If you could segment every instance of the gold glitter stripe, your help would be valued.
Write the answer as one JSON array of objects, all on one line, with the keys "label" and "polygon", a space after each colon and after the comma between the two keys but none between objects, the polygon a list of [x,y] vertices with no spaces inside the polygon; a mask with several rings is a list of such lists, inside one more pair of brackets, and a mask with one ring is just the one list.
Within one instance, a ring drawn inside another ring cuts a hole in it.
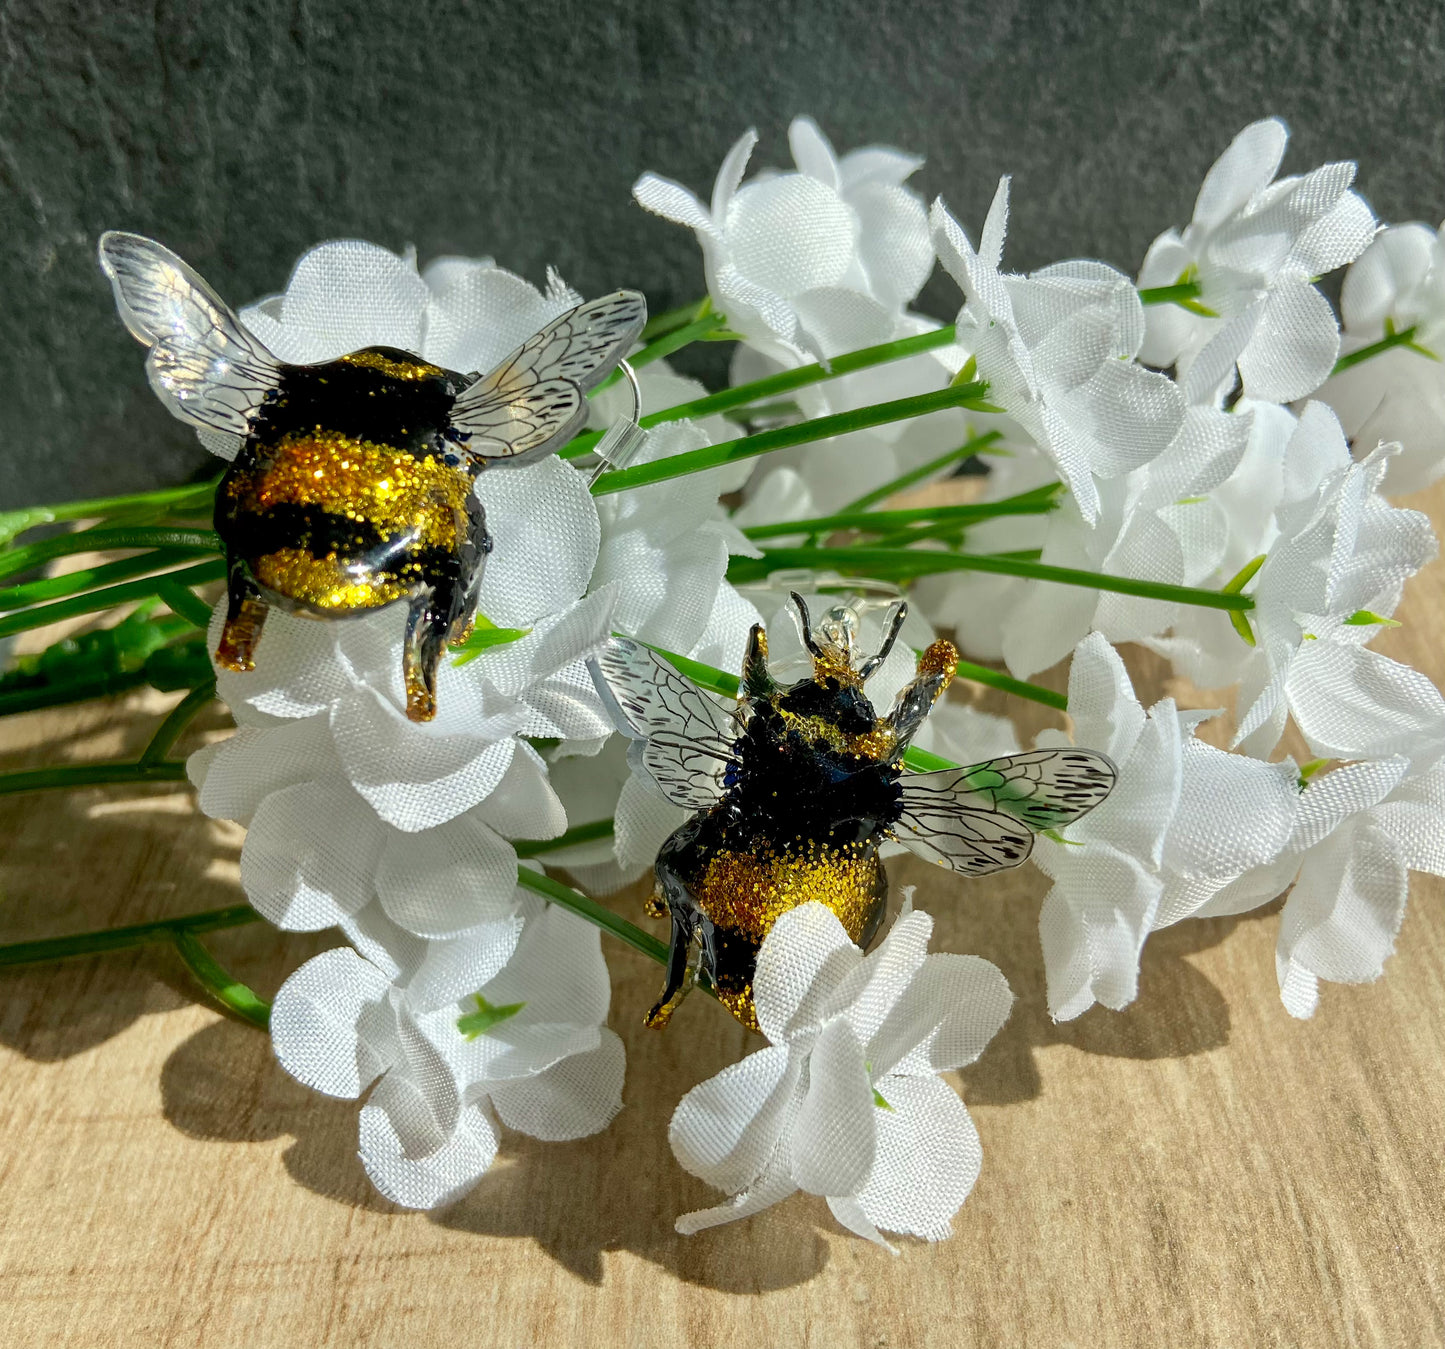
[{"label": "gold glitter stripe", "polygon": [[340,357],[339,362],[355,367],[370,369],[394,379],[417,382],[424,380],[445,377],[445,371],[418,358],[411,358],[404,362],[395,360],[375,350],[360,350]]},{"label": "gold glitter stripe", "polygon": [[[422,579],[415,563],[405,564],[402,577],[357,578],[334,554],[316,559],[302,549],[279,549],[255,561],[254,568],[256,579],[267,588],[323,611],[343,611],[381,607],[410,594]],[[414,569],[415,576],[405,574]]]},{"label": "gold glitter stripe", "polygon": [[418,542],[451,550],[457,546],[457,520],[464,517],[472,482],[466,473],[431,456],[418,459],[408,452],[331,431],[292,432],[264,451],[260,465],[252,472],[235,474],[226,490],[243,511],[261,513],[281,504],[315,506],[350,520],[367,522],[389,537],[418,528]]}]

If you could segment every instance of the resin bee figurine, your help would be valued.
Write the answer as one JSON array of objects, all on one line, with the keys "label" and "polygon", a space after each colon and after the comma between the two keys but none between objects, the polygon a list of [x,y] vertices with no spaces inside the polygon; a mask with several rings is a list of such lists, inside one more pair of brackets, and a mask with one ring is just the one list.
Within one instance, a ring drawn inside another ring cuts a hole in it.
[{"label": "resin bee figurine", "polygon": [[1103,801],[1115,783],[1115,767],[1105,755],[1084,749],[1039,750],[935,772],[912,773],[901,766],[905,749],[954,675],[959,655],[950,641],[936,641],[921,654],[915,678],[901,690],[889,714],[879,718],[863,687],[888,656],[907,612],[901,600],[890,610],[882,649],[863,659],[857,649],[858,620],[850,607],[834,606],[814,631],[803,598],[793,593],[814,673],[786,688],[769,671],[765,629],[752,627],[736,707],[726,709],[646,647],[615,637],[592,665],[593,678],[621,730],[633,737],[632,760],[672,802],[697,812],[664,842],[657,859],[651,916],[672,918],[666,987],[646,1022],[664,1026],[699,971],[738,1020],[757,1030],[751,986],[757,953],[779,915],[805,902],[820,901],[840,919],[852,942],[869,945],[886,911],[887,882],[878,846],[890,838],[960,875],[975,876],[1020,864],[1030,855],[1034,832],[1064,826]]},{"label": "resin bee figurine", "polygon": [[403,657],[408,717],[421,722],[435,716],[436,668],[447,643],[466,637],[491,539],[472,481],[488,465],[523,465],[546,455],[575,434],[587,420],[585,393],[610,373],[635,342],[647,318],[644,296],[624,290],[575,308],[547,325],[486,376],[449,372],[402,350],[375,346],[313,365],[288,364],[273,356],[184,261],[157,243],[133,234],[109,232],[100,239],[100,264],[112,283],[121,317],[135,338],[150,347],[146,370],[152,387],[174,416],[202,429],[242,437],[242,445],[217,490],[215,520],[228,563],[228,608],[215,659],[226,669],[249,672],[269,606],[316,617],[357,616],[404,599],[408,606]]}]

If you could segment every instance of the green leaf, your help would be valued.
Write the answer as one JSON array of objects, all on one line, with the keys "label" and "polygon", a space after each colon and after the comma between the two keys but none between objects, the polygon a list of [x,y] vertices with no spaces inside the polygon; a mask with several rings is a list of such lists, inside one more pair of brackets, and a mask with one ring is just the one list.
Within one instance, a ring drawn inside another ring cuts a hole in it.
[{"label": "green leaf", "polygon": [[876,1087],[872,1089],[873,1101],[876,1107],[893,1112],[894,1108],[878,1091]]},{"label": "green leaf", "polygon": [[1370,611],[1362,609],[1357,611],[1344,620],[1344,624],[1350,626],[1373,626],[1400,627],[1401,623],[1391,618],[1381,616]]},{"label": "green leaf", "polygon": [[1081,841],[1068,839],[1059,829],[1052,828],[1041,831],[1043,836],[1060,845],[1073,846],[1084,846]]},{"label": "green leaf", "polygon": [[0,512],[0,545],[7,544],[18,535],[38,525],[52,522],[56,518],[53,512],[45,507],[32,507],[16,510]]},{"label": "green leaf", "polygon": [[977,362],[975,357],[971,355],[967,361],[951,381],[951,387],[972,382],[977,378]]},{"label": "green leaf", "polygon": [[1247,618],[1243,612],[1231,609],[1228,613],[1231,624],[1237,633],[1248,646],[1252,647],[1256,646],[1256,640]]},{"label": "green leaf", "polygon": [[469,1041],[489,1032],[493,1027],[515,1016],[526,1006],[525,1002],[499,1006],[489,1003],[480,992],[472,995],[478,1010],[459,1017],[456,1024],[458,1029]]},{"label": "green leaf", "polygon": [[1256,574],[1266,559],[1267,554],[1261,554],[1250,561],[1228,582],[1222,588],[1223,593],[1233,594],[1242,592],[1243,588]]},{"label": "green leaf", "polygon": [[461,667],[489,649],[517,641],[531,634],[532,628],[501,628],[492,623],[485,615],[478,613],[475,617],[474,628],[470,635],[453,649],[453,664]]},{"label": "green leaf", "polygon": [[1303,792],[1307,787],[1311,779],[1331,760],[1327,758],[1319,758],[1301,765],[1298,771],[1298,791]]}]

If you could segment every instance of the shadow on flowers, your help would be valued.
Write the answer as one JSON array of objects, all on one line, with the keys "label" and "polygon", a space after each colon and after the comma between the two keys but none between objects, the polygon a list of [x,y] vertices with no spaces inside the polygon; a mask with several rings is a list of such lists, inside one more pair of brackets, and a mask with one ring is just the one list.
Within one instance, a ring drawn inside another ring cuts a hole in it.
[{"label": "shadow on flowers", "polygon": [[923,864],[902,860],[890,866],[896,884],[916,884],[915,904],[935,916],[937,949],[966,952],[987,958],[1003,971],[1017,999],[1010,1019],[977,1063],[960,1073],[969,1105],[1014,1103],[1040,1095],[1042,1085],[1033,1050],[1047,1045],[1067,1044],[1090,1054],[1143,1059],[1184,1057],[1220,1047],[1229,1041],[1230,1015],[1225,996],[1186,957],[1220,944],[1242,919],[1191,920],[1152,934],[1143,952],[1138,999],[1120,1012],[1096,1005],[1074,1021],[1054,1023],[1048,1015],[1038,927],[1039,908],[1050,882],[1032,867],[980,881],[962,893]]}]

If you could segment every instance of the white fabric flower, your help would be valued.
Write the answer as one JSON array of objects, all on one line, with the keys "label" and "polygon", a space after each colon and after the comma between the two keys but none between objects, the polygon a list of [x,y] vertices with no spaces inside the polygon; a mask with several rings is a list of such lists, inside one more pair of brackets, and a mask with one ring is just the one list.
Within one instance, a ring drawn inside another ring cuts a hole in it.
[{"label": "white fabric flower", "polygon": [[[251,673],[218,672],[218,690],[242,725],[269,725],[280,719],[318,718],[326,728],[345,777],[385,822],[410,833],[452,820],[482,802],[497,788],[518,756],[532,753],[519,736],[600,739],[612,730],[583,662],[611,632],[612,593],[604,589],[537,620],[528,635],[460,665],[445,658],[438,670],[438,713],[432,722],[417,724],[406,719],[401,656],[402,628],[394,611],[339,622],[317,623],[278,612],[271,615]],[[213,619],[211,641],[214,649],[224,601]]]},{"label": "white fabric flower", "polygon": [[[1392,494],[1418,491],[1445,473],[1445,364],[1406,347],[1393,348],[1362,361],[1329,378],[1317,395],[1335,409],[1350,439],[1365,451],[1382,442],[1400,442],[1403,452],[1392,461],[1384,489]],[[1413,327],[1413,343],[1434,355],[1445,354],[1445,226],[1439,231],[1414,223],[1383,229],[1347,271],[1341,291],[1342,351],[1351,353],[1385,338],[1387,322],[1396,333]]]},{"label": "white fabric flower", "polygon": [[[1170,698],[1145,711],[1136,698],[1121,659],[1102,637],[1094,633],[1078,645],[1070,671],[1069,709],[1077,742],[1108,753],[1119,769],[1118,783],[1108,798],[1059,837],[1040,836],[1032,856],[1036,865],[1054,882],[1040,911],[1049,1014],[1058,1021],[1076,1018],[1096,1002],[1118,1010],[1137,996],[1140,954],[1150,931],[1187,915],[1244,872],[1274,860],[1288,841],[1297,809],[1297,771],[1292,763],[1271,764],[1216,749],[1195,738],[1194,726],[1212,714],[1179,712]],[[1039,747],[1070,743],[1060,732],[1040,734]]]},{"label": "white fabric flower", "polygon": [[1203,918],[1251,911],[1289,888],[1276,946],[1276,970],[1283,1004],[1294,1017],[1310,1017],[1317,1006],[1320,980],[1355,983],[1372,981],[1381,975],[1403,921],[1410,870],[1445,876],[1445,699],[1422,679],[1413,709],[1423,729],[1407,755],[1347,764],[1310,779],[1301,794],[1296,823],[1278,858],[1247,872],[1195,910]]},{"label": "white fabric flower", "polygon": [[980,376],[989,382],[988,400],[1004,409],[1054,462],[1085,521],[1092,523],[1100,510],[1095,478],[1113,478],[1138,468],[1164,451],[1178,433],[1185,413],[1179,389],[1172,381],[1134,363],[1145,334],[1144,311],[1128,278],[1102,263],[1079,260],[1059,263],[1025,277],[999,273],[1008,209],[1008,178],[1003,178],[990,208],[977,252],[940,200],[931,215],[934,245],[940,260],[966,295],[958,320],[959,341],[973,352]]},{"label": "white fabric flower", "polygon": [[1247,670],[1240,698],[1238,745],[1262,757],[1276,745],[1291,712],[1315,754],[1343,758],[1381,757],[1398,751],[1416,731],[1399,705],[1401,690],[1422,676],[1365,648],[1382,619],[1394,612],[1405,580],[1436,555],[1437,547],[1427,516],[1390,506],[1378,492],[1395,446],[1383,446],[1360,463],[1338,468],[1313,495],[1281,514],[1282,535],[1270,549],[1251,589],[1256,606],[1251,615],[1259,656]]},{"label": "white fabric flower", "polygon": [[836,1218],[851,1231],[887,1246],[879,1229],[938,1240],[950,1235],[952,1218],[970,1191],[982,1164],[978,1134],[960,1098],[937,1074],[975,1060],[1008,1017],[1013,998],[1000,971],[977,956],[926,953],[933,922],[926,913],[905,909],[882,943],[867,957],[850,943],[837,917],[819,904],[806,904],[779,917],[760,951],[753,988],[759,1023],[770,1044],[689,1091],[674,1114],[668,1137],[683,1168],[733,1196],[726,1204],[680,1217],[677,1230],[687,1234],[756,1213],[799,1190],[826,1196]]},{"label": "white fabric flower", "polygon": [[284,930],[318,930],[339,925],[374,901],[399,928],[423,938],[447,937],[512,912],[517,860],[510,838],[551,838],[566,828],[566,818],[538,754],[520,745],[496,790],[487,800],[443,824],[418,833],[403,832],[382,819],[347,780],[322,717],[240,729],[232,737],[193,753],[186,766],[205,814],[246,824],[239,874],[248,899],[266,919]]},{"label": "white fabric flower", "polygon": [[[686,655],[700,639],[724,586],[729,554],[758,557],[759,552],[726,517],[718,503],[720,470],[688,475],[601,497],[597,506],[603,537],[592,585],[611,587],[616,595],[615,628],[638,640]],[[653,428],[634,463],[656,462],[710,444],[701,426],[682,420]]]},{"label": "white fabric flower", "polygon": [[[582,300],[550,271],[546,293],[487,259],[439,258],[419,274],[413,249],[400,255],[362,240],[337,240],[316,245],[298,259],[284,291],[238,310],[241,321],[281,361],[298,364],[324,362],[368,346],[392,346],[462,374],[487,372],[535,332]],[[197,431],[204,445],[225,459],[233,459],[241,446],[241,437],[213,431]]]},{"label": "white fabric flower", "polygon": [[[278,991],[270,1022],[278,1061],[296,1079],[326,1095],[355,1099],[375,1083],[360,1114],[360,1157],[374,1185],[386,1198],[409,1208],[432,1208],[455,1201],[470,1189],[495,1159],[501,1125],[546,1140],[574,1139],[602,1130],[620,1108],[624,1058],[621,1041],[603,1026],[611,994],[597,929],[553,906],[544,906],[518,892],[515,915],[477,928],[446,942],[427,942],[400,934],[373,907],[345,924],[359,951],[345,947],[323,953],[299,968]],[[457,1026],[459,1018],[484,1008],[496,1015],[492,1024],[470,1041]]]},{"label": "white fabric flower", "polygon": [[894,336],[895,317],[919,290],[933,265],[922,198],[902,185],[923,161],[895,150],[872,146],[838,158],[813,120],[800,116],[790,125],[789,138],[797,172],[763,174],[741,183],[758,134],[750,130],[733,145],[718,173],[709,207],[679,184],[648,172],[635,183],[632,194],[644,208],[694,230],[702,247],[709,294],[732,328],[771,356],[810,351],[816,356],[880,343]]},{"label": "white fabric flower", "polygon": [[1268,118],[1246,126],[1210,170],[1199,191],[1192,222],[1181,234],[1170,228],[1153,242],[1139,274],[1139,288],[1167,287],[1193,279],[1201,288],[1200,303],[1217,317],[1207,317],[1173,304],[1150,305],[1141,359],[1154,366],[1175,366],[1184,380],[1197,360],[1216,376],[1214,342],[1229,350],[1228,379],[1236,362],[1246,397],[1280,403],[1310,395],[1327,378],[1339,352],[1339,333],[1331,305],[1312,283],[1314,279],[1355,259],[1369,243],[1376,225],[1368,205],[1350,189],[1356,172],[1353,162],[1330,163],[1303,176],[1274,181],[1289,135],[1280,119]]}]

